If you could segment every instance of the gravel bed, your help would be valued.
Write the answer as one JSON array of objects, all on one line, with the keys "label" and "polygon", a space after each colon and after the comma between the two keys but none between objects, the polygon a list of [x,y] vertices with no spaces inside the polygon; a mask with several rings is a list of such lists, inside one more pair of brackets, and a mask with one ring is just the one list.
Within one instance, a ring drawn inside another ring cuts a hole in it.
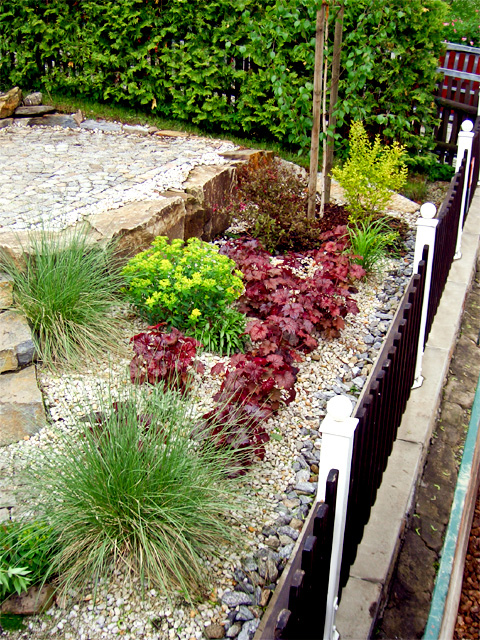
[{"label": "gravel bed", "polygon": [[462,588],[456,625],[454,633],[454,640],[478,640],[480,633],[480,583],[479,579],[480,571],[480,492],[477,497],[474,514],[465,563]]},{"label": "gravel bed", "polygon": [[[320,342],[319,347],[299,364],[296,399],[267,422],[266,428],[272,437],[266,448],[266,457],[248,477],[249,520],[231,525],[238,528],[239,550],[221,549],[221,558],[205,558],[205,569],[212,577],[212,591],[209,600],[192,606],[179,598],[171,605],[153,589],[142,602],[135,584],[127,585],[120,573],[114,584],[101,587],[94,605],[90,593],[80,599],[74,591],[64,600],[58,600],[46,614],[28,619],[28,630],[9,634],[11,638],[54,638],[97,640],[116,637],[191,640],[205,637],[251,639],[258,625],[263,610],[290,555],[315,496],[321,444],[319,425],[325,414],[326,402],[336,394],[343,394],[355,401],[371,370],[412,271],[414,233],[407,241],[408,254],[390,263],[382,275],[360,284],[355,298],[361,313],[346,318],[346,327],[338,340]],[[13,477],[34,458],[39,448],[56,446],[59,432],[69,432],[75,421],[76,397],[106,383],[107,375],[99,376],[89,372],[72,376],[54,376],[41,371],[39,377],[51,423],[32,438],[0,449],[0,468],[8,469]],[[198,395],[202,404],[208,406],[216,382],[206,375],[200,382]],[[202,354],[207,372],[219,358],[209,354]],[[24,510],[28,510],[28,488],[23,486]],[[120,371],[127,361],[116,365]]]}]

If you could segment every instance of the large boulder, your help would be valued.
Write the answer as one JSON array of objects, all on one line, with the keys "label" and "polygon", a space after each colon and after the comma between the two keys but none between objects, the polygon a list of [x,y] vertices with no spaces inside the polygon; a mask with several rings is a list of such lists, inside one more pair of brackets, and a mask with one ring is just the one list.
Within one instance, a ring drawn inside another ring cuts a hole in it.
[{"label": "large boulder", "polygon": [[11,117],[14,113],[17,108],[22,102],[22,92],[19,87],[15,87],[7,92],[0,95],[0,119],[7,118]]}]

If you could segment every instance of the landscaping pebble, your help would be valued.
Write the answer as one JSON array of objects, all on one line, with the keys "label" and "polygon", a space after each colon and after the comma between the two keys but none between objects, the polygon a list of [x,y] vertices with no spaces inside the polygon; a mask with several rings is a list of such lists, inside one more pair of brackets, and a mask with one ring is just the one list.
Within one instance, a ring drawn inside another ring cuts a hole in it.
[{"label": "landscaping pebble", "polygon": [[[82,598],[73,593],[50,609],[46,618],[29,620],[28,636],[101,640],[115,637],[190,640],[205,637],[227,637],[250,640],[258,626],[262,612],[271,596],[273,586],[287,563],[316,494],[321,442],[319,427],[326,410],[326,402],[338,392],[355,401],[371,370],[396,308],[389,301],[399,302],[408,279],[414,246],[413,236],[407,242],[408,255],[388,264],[379,276],[359,284],[356,299],[361,313],[346,318],[346,328],[336,341],[321,340],[317,349],[299,364],[296,400],[268,421],[265,428],[278,436],[266,445],[265,458],[248,478],[247,495],[249,502],[248,518],[236,524],[240,549],[222,549],[223,558],[205,558],[205,569],[212,577],[212,595],[202,603],[168,602],[152,590],[142,602],[137,584],[128,584],[120,574],[115,584],[100,586],[94,606],[91,593]],[[100,198],[111,207],[137,197],[136,186],[142,177],[142,199],[148,195],[144,188],[147,171],[153,171],[148,193],[153,197],[156,190],[180,184],[194,164],[211,160],[219,163],[219,154],[227,143],[188,138],[166,139],[121,134],[53,129],[47,140],[53,162],[50,187],[40,190],[39,212],[27,210],[32,204],[27,177],[11,177],[14,195],[0,217],[10,215],[22,225],[36,226],[46,219],[59,227],[94,210]],[[89,371],[66,377],[41,371],[39,376],[50,424],[30,438],[0,449],[0,497],[7,496],[1,505],[13,519],[28,509],[28,486],[15,485],[15,491],[1,486],[4,479],[21,477],[21,471],[29,466],[39,448],[59,446],[59,434],[69,434],[79,418],[76,401],[85,394],[91,397],[106,384],[109,373],[107,363],[104,373]],[[21,145],[44,133],[40,130],[13,126],[1,131],[2,141],[12,158],[14,140]],[[211,378],[199,380],[199,408],[204,411],[221,381]],[[46,169],[26,154],[24,162],[35,189],[41,189],[35,172],[43,176]],[[62,154],[81,163],[72,174],[66,175],[57,161]],[[221,359],[206,353],[200,357],[208,370]],[[9,191],[6,182],[0,182],[0,198]],[[63,203],[51,191],[62,192]],[[119,361],[118,372],[128,363]],[[19,632],[11,638],[24,637]]]}]

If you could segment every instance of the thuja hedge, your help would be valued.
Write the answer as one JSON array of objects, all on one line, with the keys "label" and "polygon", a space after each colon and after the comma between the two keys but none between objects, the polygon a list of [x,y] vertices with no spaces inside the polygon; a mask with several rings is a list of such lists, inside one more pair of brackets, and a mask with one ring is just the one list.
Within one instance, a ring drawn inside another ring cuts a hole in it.
[{"label": "thuja hedge", "polygon": [[[310,130],[316,8],[319,0],[141,0],[2,0],[0,7],[0,91],[17,84],[26,89],[44,89],[138,107],[165,117],[189,121],[209,130],[276,140],[289,147],[308,152]],[[440,0],[347,0],[342,59],[340,131],[353,119],[363,118],[368,129],[383,128],[386,139],[396,138],[411,148],[422,146],[418,133],[422,124],[428,132],[434,125],[435,110],[432,98],[438,56],[440,52],[445,3]]]}]

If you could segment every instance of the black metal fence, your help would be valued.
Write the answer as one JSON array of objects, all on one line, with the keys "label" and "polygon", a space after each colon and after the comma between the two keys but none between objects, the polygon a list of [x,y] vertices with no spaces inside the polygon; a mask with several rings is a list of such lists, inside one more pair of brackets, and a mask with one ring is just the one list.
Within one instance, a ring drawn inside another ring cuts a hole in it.
[{"label": "black metal fence", "polygon": [[276,589],[273,605],[266,613],[263,622],[264,626],[261,635],[262,640],[282,639],[297,640],[316,640],[323,636],[328,588],[338,477],[338,470],[331,470],[327,478],[326,487],[325,502],[315,504],[315,512],[306,525],[298,551],[283,577],[282,582]]}]

